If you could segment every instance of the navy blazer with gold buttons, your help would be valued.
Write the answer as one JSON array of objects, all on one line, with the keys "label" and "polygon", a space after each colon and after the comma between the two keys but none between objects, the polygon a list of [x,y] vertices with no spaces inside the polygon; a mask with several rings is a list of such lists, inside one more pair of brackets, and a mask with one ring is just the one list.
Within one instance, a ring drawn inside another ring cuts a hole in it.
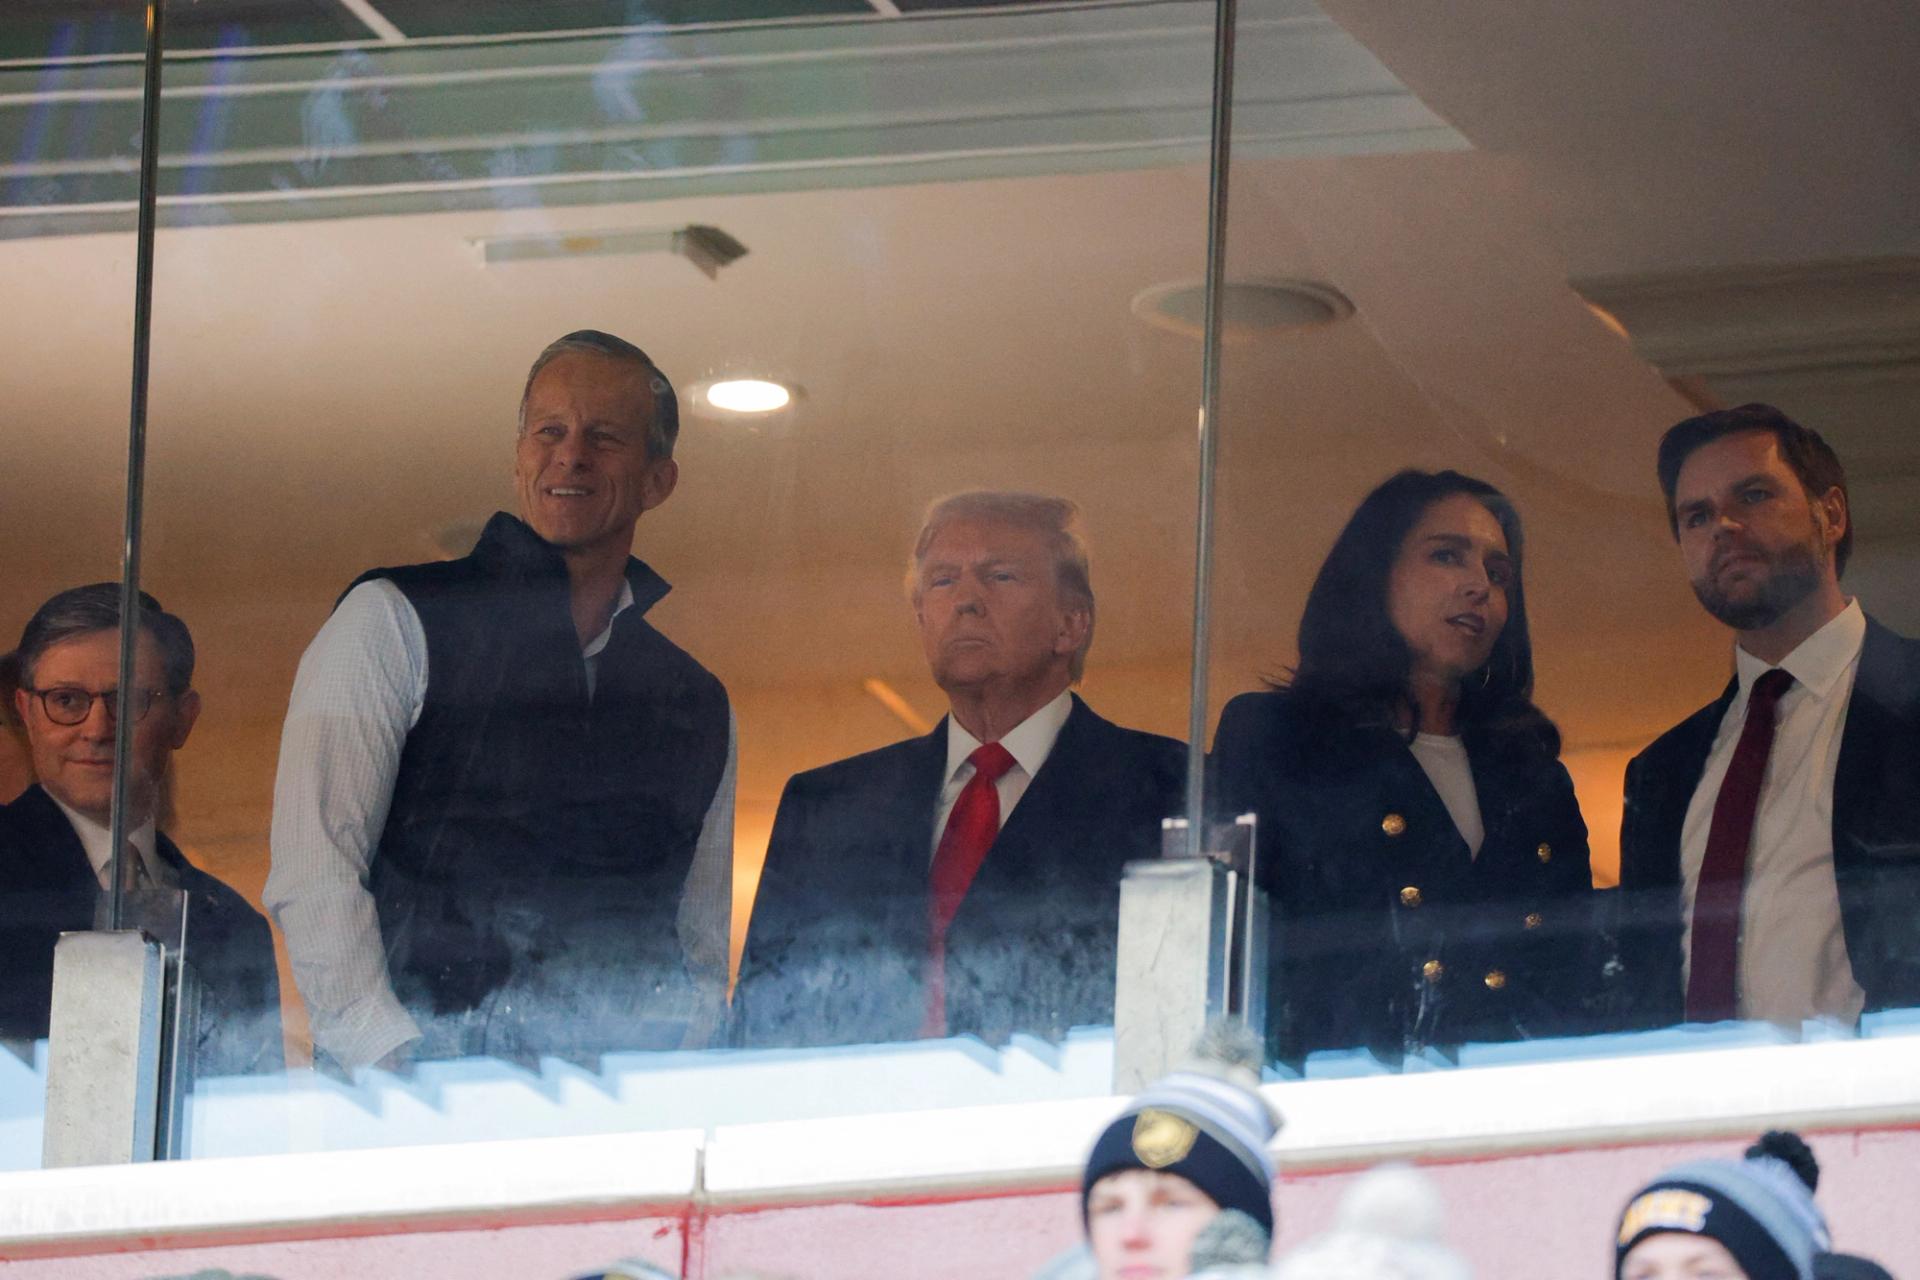
[{"label": "navy blazer with gold buttons", "polygon": [[[1920,641],[1900,636],[1869,617],[1835,768],[1832,815],[1833,865],[1849,962],[1866,997],[1865,1011],[1920,1006]],[[1737,678],[1713,701],[1664,734],[1631,762],[1626,775],[1618,933],[1625,972],[1619,978],[1625,1021],[1638,1026],[1668,1026],[1683,1019],[1680,832],[1719,727],[1737,689]]]},{"label": "navy blazer with gold buttons", "polygon": [[1330,722],[1283,690],[1237,696],[1222,712],[1212,752],[1222,815],[1255,814],[1259,876],[1276,910],[1270,950],[1269,1050],[1277,1060],[1292,1062],[1315,1050],[1366,1048],[1390,1059],[1419,1048],[1565,1034],[1585,1029],[1598,974],[1587,832],[1567,772],[1544,742],[1530,734],[1465,736],[1485,834],[1474,856],[1402,734],[1389,727]]}]

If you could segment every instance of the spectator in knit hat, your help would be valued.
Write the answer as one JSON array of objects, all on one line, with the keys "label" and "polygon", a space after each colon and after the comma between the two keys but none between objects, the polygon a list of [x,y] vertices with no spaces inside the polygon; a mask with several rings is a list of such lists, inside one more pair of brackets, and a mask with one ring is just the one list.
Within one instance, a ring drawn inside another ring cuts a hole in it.
[{"label": "spectator in knit hat", "polygon": [[1689,1280],[1709,1269],[1728,1280],[1816,1280],[1816,1258],[1830,1247],[1828,1227],[1812,1196],[1818,1180],[1818,1163],[1805,1143],[1795,1134],[1773,1130],[1748,1149],[1743,1160],[1702,1160],[1673,1167],[1634,1196],[1620,1219],[1616,1244],[1616,1280]]},{"label": "spectator in knit hat", "polygon": [[1275,1171],[1267,1147],[1280,1126],[1280,1116],[1259,1092],[1260,1044],[1236,1024],[1223,1024],[1207,1032],[1190,1061],[1140,1094],[1096,1141],[1083,1177],[1083,1219],[1098,1280],[1176,1279],[1215,1259],[1198,1258],[1195,1247],[1203,1232],[1225,1223],[1236,1228],[1228,1239],[1252,1238],[1231,1261],[1265,1261],[1274,1225],[1271,1195]]}]

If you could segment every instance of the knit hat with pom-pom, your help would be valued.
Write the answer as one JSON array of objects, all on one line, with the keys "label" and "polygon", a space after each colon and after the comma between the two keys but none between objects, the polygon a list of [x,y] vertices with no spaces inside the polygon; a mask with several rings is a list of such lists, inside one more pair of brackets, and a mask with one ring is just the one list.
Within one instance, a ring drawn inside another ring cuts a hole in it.
[{"label": "knit hat with pom-pom", "polygon": [[1671,1232],[1710,1237],[1727,1249],[1751,1280],[1815,1280],[1815,1255],[1831,1247],[1828,1228],[1812,1197],[1820,1176],[1816,1158],[1798,1134],[1771,1130],[1746,1151],[1744,1159],[1695,1161],[1672,1168],[1635,1195],[1623,1213],[1617,1233],[1616,1280],[1626,1256],[1639,1241],[1651,1235]]},{"label": "knit hat with pom-pom", "polygon": [[1224,1209],[1239,1209],[1272,1234],[1271,1186],[1276,1172],[1267,1148],[1281,1124],[1279,1113],[1259,1092],[1262,1044],[1237,1023],[1221,1022],[1209,1027],[1183,1066],[1148,1087],[1097,1139],[1084,1172],[1082,1195],[1083,1221],[1093,1186],[1102,1178],[1127,1169],[1148,1169],[1182,1176]]},{"label": "knit hat with pom-pom", "polygon": [[1408,1166],[1386,1165],[1367,1173],[1344,1194],[1331,1230],[1307,1242],[1283,1259],[1274,1272],[1275,1280],[1467,1280],[1471,1272],[1462,1258],[1442,1243],[1443,1207],[1439,1194],[1428,1179]]}]

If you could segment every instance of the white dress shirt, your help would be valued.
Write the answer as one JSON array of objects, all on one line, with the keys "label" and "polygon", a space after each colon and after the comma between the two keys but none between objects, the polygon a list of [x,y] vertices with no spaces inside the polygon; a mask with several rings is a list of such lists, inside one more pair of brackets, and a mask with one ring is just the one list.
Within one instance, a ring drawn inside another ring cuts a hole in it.
[{"label": "white dress shirt", "polygon": [[[1834,779],[1846,717],[1867,623],[1855,600],[1779,663],[1795,680],[1777,705],[1775,734],[1754,819],[1742,903],[1737,978],[1739,1016],[1796,1027],[1805,1019],[1823,1017],[1850,1023],[1858,1019],[1865,1002],[1847,957],[1832,854]],[[1681,845],[1684,920],[1683,955],[1690,970],[1693,903],[1710,833],[1714,806],[1744,724],[1751,688],[1769,666],[1736,646],[1737,691],[1725,713],[1685,819]]]},{"label": "white dress shirt", "polygon": [[[355,587],[343,598],[300,660],[282,736],[271,830],[272,863],[263,902],[284,933],[297,987],[307,1006],[314,1042],[348,1068],[372,1063],[418,1036],[418,1027],[392,993],[375,905],[366,884],[375,848],[385,825],[404,741],[422,712],[428,682],[426,637],[418,616],[396,584],[379,578]],[[687,1043],[703,1044],[722,1017],[728,973],[737,734],[730,712],[726,766],[703,823],[677,915],[677,932],[702,999]],[[611,637],[609,625],[582,652],[590,695],[600,655]],[[631,587],[624,583],[612,616],[633,604]]]},{"label": "white dress shirt", "polygon": [[[112,835],[109,827],[74,809],[48,791],[48,795],[68,818],[85,851],[101,890],[110,889],[111,880]],[[157,855],[156,821],[150,817],[127,837],[140,858],[149,879],[155,885],[173,887],[175,880],[173,872]]]},{"label": "white dress shirt", "polygon": [[1467,748],[1459,736],[1418,733],[1410,746],[1410,750],[1442,800],[1472,856],[1477,857],[1484,840],[1484,827]]},{"label": "white dress shirt", "polygon": [[[1064,691],[999,739],[1016,763],[995,781],[1002,828],[1049,755],[1072,709],[1072,692]],[[976,771],[968,757],[982,744],[950,714],[947,719],[947,768],[933,826],[929,858],[937,849],[939,840],[962,789]]]}]

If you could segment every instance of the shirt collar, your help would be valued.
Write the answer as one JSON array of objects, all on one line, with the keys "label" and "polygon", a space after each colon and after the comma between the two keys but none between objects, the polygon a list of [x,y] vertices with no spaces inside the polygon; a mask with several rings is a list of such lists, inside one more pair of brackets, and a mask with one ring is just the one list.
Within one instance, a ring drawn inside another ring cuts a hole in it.
[{"label": "shirt collar", "polygon": [[[1071,690],[1063,690],[1058,696],[1037,710],[1001,738],[1001,743],[1030,778],[1036,775],[1050,753],[1072,710]],[[946,779],[950,781],[981,743],[949,714],[948,719]]]},{"label": "shirt collar", "polygon": [[630,581],[623,579],[620,592],[605,628],[588,643],[581,653],[584,658],[596,658],[609,642],[614,619],[623,611],[635,603],[635,595]]},{"label": "shirt collar", "polygon": [[[81,842],[98,882],[103,885],[107,884],[111,859],[112,839],[109,827],[72,808],[48,791],[48,795],[65,814]],[[160,868],[156,852],[156,822],[149,817],[129,838],[147,866],[150,878],[157,883],[165,883],[163,877],[155,872]]]},{"label": "shirt collar", "polygon": [[[1778,664],[1815,698],[1824,699],[1859,656],[1866,631],[1866,620],[1858,602],[1855,598],[1838,614],[1800,644]],[[1755,680],[1770,668],[1765,662],[1736,645],[1736,666],[1741,693],[1747,693]]]}]

